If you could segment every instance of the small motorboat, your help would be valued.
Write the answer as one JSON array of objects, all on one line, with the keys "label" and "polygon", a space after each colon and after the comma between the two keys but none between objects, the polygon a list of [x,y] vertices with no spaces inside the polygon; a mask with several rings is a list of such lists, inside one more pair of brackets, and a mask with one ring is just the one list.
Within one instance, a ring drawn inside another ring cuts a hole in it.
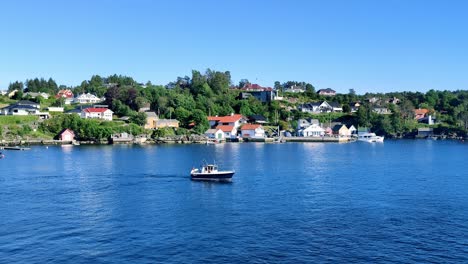
[{"label": "small motorboat", "polygon": [[6,158],[5,157],[5,155],[4,154],[0,152],[0,159]]},{"label": "small motorboat", "polygon": [[197,180],[218,181],[231,181],[233,175],[234,175],[235,171],[233,170],[228,170],[224,171],[218,170],[218,166],[215,164],[206,164],[201,166],[201,168],[192,168],[191,172],[190,172],[192,181],[193,180]]},{"label": "small motorboat", "polygon": [[384,137],[382,136],[378,136],[374,133],[363,133],[358,135],[358,141],[363,141],[372,143],[373,142],[384,142]]}]

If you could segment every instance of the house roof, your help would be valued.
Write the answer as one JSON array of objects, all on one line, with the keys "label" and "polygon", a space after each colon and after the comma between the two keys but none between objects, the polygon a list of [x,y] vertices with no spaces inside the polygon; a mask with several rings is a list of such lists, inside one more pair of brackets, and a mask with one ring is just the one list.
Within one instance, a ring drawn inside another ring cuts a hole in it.
[{"label": "house roof", "polygon": [[416,115],[424,115],[430,111],[427,109],[415,109],[414,111]]},{"label": "house roof", "polygon": [[244,124],[241,128],[241,130],[254,130],[262,126],[258,124]]},{"label": "house roof", "polygon": [[60,135],[64,134],[66,132],[71,133],[74,137],[75,134],[73,130],[66,128],[67,129],[62,129],[59,134]]},{"label": "house roof", "polygon": [[321,89],[317,91],[318,93],[323,92],[332,93],[336,93],[336,91],[334,91],[334,90],[330,88],[325,88],[327,89]]},{"label": "house roof", "polygon": [[244,85],[245,86],[241,88],[241,90],[245,90],[247,91],[251,90],[262,91],[270,91],[274,90],[270,87],[263,87],[257,84],[252,84],[248,83]]},{"label": "house roof", "polygon": [[251,115],[250,117],[249,115],[249,120],[256,122],[266,122],[266,118],[262,115]]},{"label": "house roof", "polygon": [[83,110],[86,112],[91,113],[102,113],[110,109],[106,108],[87,108]]},{"label": "house roof", "polygon": [[153,117],[158,118],[158,115],[154,112],[144,112],[147,116],[148,117]]},{"label": "house roof", "polygon": [[39,105],[38,103],[27,100],[21,100],[19,101],[15,104],[20,105],[37,105],[35,106]]},{"label": "house roof", "polygon": [[241,119],[243,116],[239,114],[233,114],[235,115],[225,116],[218,117],[216,116],[210,116],[208,117],[208,121],[217,121],[221,123],[232,123],[237,121]]},{"label": "house roof", "polygon": [[73,98],[73,92],[71,90],[67,89],[62,89],[64,90],[61,90],[57,93],[56,98],[64,97],[67,98]]},{"label": "house roof", "polygon": [[333,126],[332,131],[338,131],[345,125],[339,124],[337,124]]},{"label": "house roof", "polygon": [[3,109],[7,110],[13,109],[17,109],[34,110],[38,110],[37,108],[31,105],[26,105],[12,104],[14,105],[10,105],[0,109]]},{"label": "house roof", "polygon": [[218,129],[219,129],[223,131],[224,132],[231,132],[234,128],[234,126],[224,125],[220,125],[215,128]]},{"label": "house roof", "polygon": [[342,106],[340,103],[336,102],[329,102],[328,104],[333,107],[336,108],[341,108]]},{"label": "house roof", "polygon": [[216,129],[218,128],[214,129],[209,129],[204,133],[207,134],[214,134],[219,130],[221,129]]}]

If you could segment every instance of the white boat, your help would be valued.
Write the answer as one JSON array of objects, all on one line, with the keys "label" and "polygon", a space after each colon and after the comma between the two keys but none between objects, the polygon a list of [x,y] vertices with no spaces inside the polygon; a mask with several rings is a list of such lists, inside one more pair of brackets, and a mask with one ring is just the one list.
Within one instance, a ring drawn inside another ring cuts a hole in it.
[{"label": "white boat", "polygon": [[358,135],[358,141],[373,142],[382,142],[384,141],[384,137],[382,136],[378,136],[374,133],[372,133],[366,132],[368,133],[363,133]]},{"label": "white boat", "polygon": [[202,168],[192,168],[191,172],[190,172],[192,181],[193,180],[200,180],[221,181],[231,181],[232,176],[234,175],[235,171],[231,170],[223,171],[218,170],[218,166],[214,164],[206,164],[202,166],[200,167]]}]

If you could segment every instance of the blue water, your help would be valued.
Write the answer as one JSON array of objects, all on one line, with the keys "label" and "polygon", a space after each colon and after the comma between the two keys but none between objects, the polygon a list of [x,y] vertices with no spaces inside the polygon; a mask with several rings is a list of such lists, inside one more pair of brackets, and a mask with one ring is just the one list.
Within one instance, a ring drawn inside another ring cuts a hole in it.
[{"label": "blue water", "polygon": [[[6,158],[0,161],[0,263],[308,263],[327,262],[338,263],[468,263],[468,144],[452,141],[400,140],[378,144],[362,143],[336,144],[292,143],[280,144],[232,143],[211,146],[201,145],[127,146],[34,147],[29,151],[4,151]],[[221,168],[237,170],[232,183],[226,184],[189,181],[189,169],[204,159],[217,161]]]}]

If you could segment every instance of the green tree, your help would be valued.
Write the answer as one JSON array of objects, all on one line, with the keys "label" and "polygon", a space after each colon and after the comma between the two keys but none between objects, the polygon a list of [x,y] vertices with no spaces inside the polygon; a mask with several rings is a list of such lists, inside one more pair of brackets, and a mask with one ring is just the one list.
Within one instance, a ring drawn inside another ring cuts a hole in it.
[{"label": "green tree", "polygon": [[8,92],[14,91],[15,90],[22,91],[24,90],[24,86],[23,82],[15,81],[14,83],[10,83],[8,87]]},{"label": "green tree", "polygon": [[209,125],[208,120],[206,114],[202,111],[198,109],[195,109],[192,114],[191,118],[195,125],[194,129],[197,133],[202,134],[209,128]]},{"label": "green tree", "polygon": [[134,112],[130,117],[129,121],[140,126],[142,126],[146,124],[146,121],[147,117],[146,113],[142,112]]}]

